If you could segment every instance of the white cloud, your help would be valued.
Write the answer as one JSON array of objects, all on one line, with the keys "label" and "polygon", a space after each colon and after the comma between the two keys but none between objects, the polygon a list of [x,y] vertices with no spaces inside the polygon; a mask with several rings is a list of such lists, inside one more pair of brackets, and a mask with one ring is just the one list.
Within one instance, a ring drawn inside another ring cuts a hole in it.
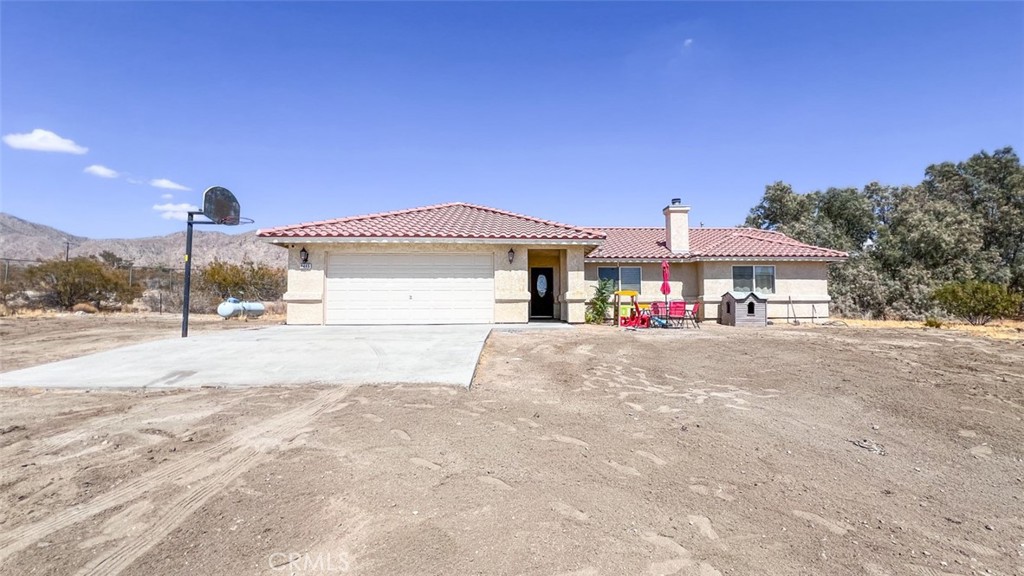
[{"label": "white cloud", "polygon": [[164,200],[168,200],[168,201],[173,199],[173,194],[167,193],[160,195],[160,198]]},{"label": "white cloud", "polygon": [[692,38],[688,38],[684,40],[683,45],[683,49],[688,48],[692,46],[694,41]]},{"label": "white cloud", "polygon": [[129,183],[138,185],[140,184],[144,184],[144,181],[135,178],[129,177],[125,178]]},{"label": "white cloud", "polygon": [[119,177],[119,173],[113,169],[100,165],[97,164],[88,166],[84,170],[84,172],[93,175],[104,178],[115,178]]},{"label": "white cloud", "polygon": [[189,191],[190,188],[172,181],[164,178],[154,179],[149,182],[151,186],[163,189],[185,191]]},{"label": "white cloud", "polygon": [[198,211],[198,207],[187,203],[180,203],[178,204],[169,203],[154,205],[153,209],[160,213],[161,218],[171,220],[187,221],[187,212],[192,211]]},{"label": "white cloud", "polygon": [[12,148],[47,152],[58,152],[76,154],[85,154],[89,149],[79,145],[69,139],[63,138],[53,132],[42,129],[35,129],[31,132],[26,134],[10,134],[3,136],[3,141]]}]

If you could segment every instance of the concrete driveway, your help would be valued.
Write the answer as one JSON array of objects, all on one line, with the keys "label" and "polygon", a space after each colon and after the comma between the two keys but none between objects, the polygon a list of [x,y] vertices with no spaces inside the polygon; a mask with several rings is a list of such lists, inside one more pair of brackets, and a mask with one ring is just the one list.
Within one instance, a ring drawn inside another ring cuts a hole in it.
[{"label": "concrete driveway", "polygon": [[150,342],[63,361],[0,374],[0,387],[120,388],[182,388],[206,386],[242,387],[296,384],[430,383],[469,386],[481,351],[492,326],[455,326],[308,327],[300,326],[276,326],[257,329],[199,333],[189,337]]}]

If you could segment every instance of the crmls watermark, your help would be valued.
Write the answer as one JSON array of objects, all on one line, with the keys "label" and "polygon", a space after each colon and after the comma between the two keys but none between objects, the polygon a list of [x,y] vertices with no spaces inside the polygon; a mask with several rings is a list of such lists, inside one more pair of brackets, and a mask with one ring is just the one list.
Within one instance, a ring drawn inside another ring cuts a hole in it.
[{"label": "crmls watermark", "polygon": [[307,572],[312,573],[342,573],[349,572],[351,565],[348,557],[345,553],[313,552],[276,552],[268,555],[268,564],[271,570],[286,571],[293,573]]}]

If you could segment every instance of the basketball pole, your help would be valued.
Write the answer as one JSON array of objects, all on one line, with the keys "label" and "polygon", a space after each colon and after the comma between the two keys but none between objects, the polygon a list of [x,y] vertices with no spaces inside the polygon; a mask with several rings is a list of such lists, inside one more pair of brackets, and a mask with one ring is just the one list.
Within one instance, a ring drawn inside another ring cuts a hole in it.
[{"label": "basketball pole", "polygon": [[184,280],[182,324],[181,338],[188,338],[188,329],[190,298],[190,287],[192,255],[193,227],[194,223],[193,219],[194,215],[201,212],[188,211],[187,216],[187,229]]},{"label": "basketball pole", "polygon": [[183,297],[182,327],[181,334],[182,338],[188,338],[188,330],[190,299],[190,287],[192,256],[193,232],[193,228],[195,224],[216,224],[216,222],[204,222],[206,221],[195,222],[193,217],[197,214],[205,214],[201,211],[189,211],[187,214],[187,229],[184,280]]},{"label": "basketball pole", "polygon": [[[239,205],[233,194],[224,187],[214,186],[207,189],[204,193],[202,211],[187,211],[187,226],[182,315],[182,323],[181,338],[188,338],[188,332],[193,235],[194,224],[227,225],[238,225],[244,220],[247,225],[253,223],[253,219],[241,218]],[[210,220],[196,222],[193,217],[198,214],[202,214]]]}]

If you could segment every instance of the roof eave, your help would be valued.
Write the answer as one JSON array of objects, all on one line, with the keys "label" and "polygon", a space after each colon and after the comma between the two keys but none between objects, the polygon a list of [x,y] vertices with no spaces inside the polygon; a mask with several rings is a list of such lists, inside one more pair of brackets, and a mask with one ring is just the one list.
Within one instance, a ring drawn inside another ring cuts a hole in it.
[{"label": "roof eave", "polygon": [[599,263],[634,262],[659,262],[666,260],[673,262],[693,263],[698,262],[737,261],[771,261],[838,262],[845,261],[848,257],[826,256],[736,256],[721,257],[692,255],[681,258],[676,256],[637,258],[639,257],[608,257],[604,256],[596,257],[586,257],[584,261]]},{"label": "roof eave", "polygon": [[604,243],[604,239],[556,239],[534,238],[476,238],[454,237],[382,237],[378,236],[362,237],[334,237],[284,236],[258,236],[259,240],[272,244],[282,245],[301,244],[345,244],[349,243],[358,244],[467,244],[528,245],[533,244],[598,247]]}]

